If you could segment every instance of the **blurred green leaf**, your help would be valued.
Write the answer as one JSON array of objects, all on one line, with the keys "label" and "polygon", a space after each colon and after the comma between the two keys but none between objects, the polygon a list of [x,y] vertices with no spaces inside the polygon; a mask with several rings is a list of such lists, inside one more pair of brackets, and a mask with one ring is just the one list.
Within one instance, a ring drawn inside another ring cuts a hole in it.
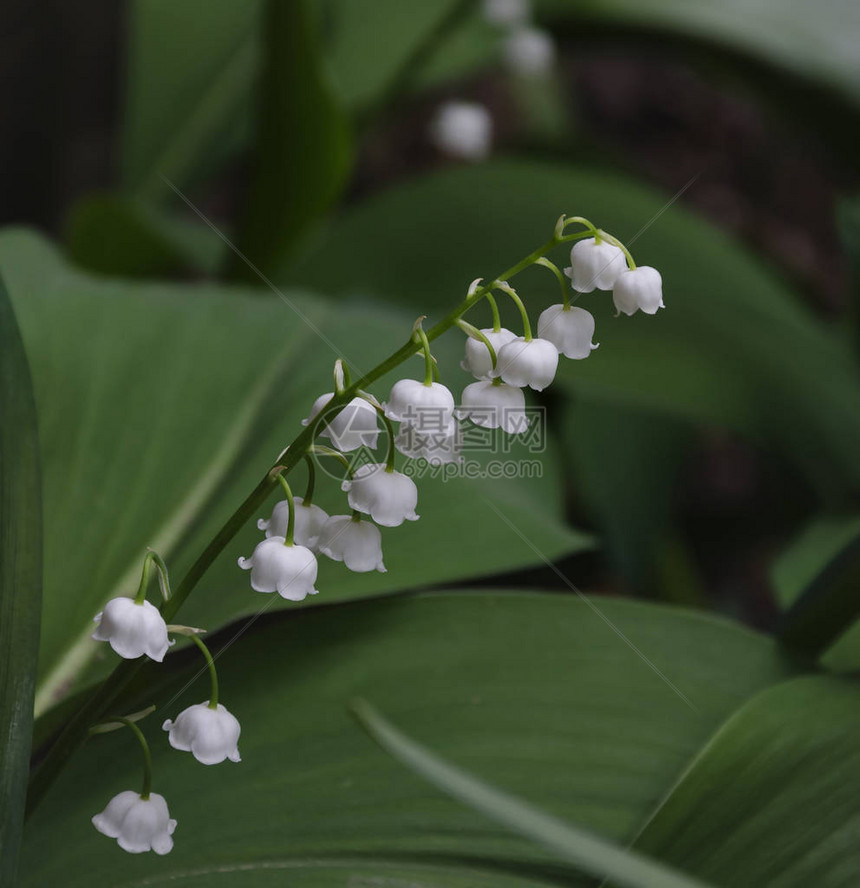
[{"label": "blurred green leaf", "polygon": [[514,832],[540,844],[578,869],[599,877],[611,876],[621,885],[639,888],[700,888],[703,883],[685,876],[591,833],[553,817],[516,797],[500,791],[447,762],[403,734],[365,702],[360,700],[350,707],[361,724],[382,747],[410,769],[444,792]]},{"label": "blurred green leaf", "polygon": [[[572,596],[462,592],[313,607],[285,613],[228,647],[218,658],[222,702],[242,721],[241,764],[208,768],[169,748],[159,723],[206,695],[206,675],[185,687],[201,667],[199,652],[186,651],[145,667],[146,691],[126,703],[129,711],[155,701],[161,710],[140,724],[154,747],[154,791],[163,792],[178,823],[175,849],[163,860],[127,855],[93,829],[89,819],[116,793],[139,782],[139,757],[132,738],[119,732],[94,739],[76,756],[28,825],[22,888],[60,882],[67,888],[104,884],[132,886],[147,878],[183,885],[206,881],[234,886],[345,884],[353,871],[383,877],[393,868],[440,886],[459,885],[473,871],[473,885],[493,886],[518,877],[526,884],[582,884],[567,870],[546,872],[554,857],[439,794],[365,740],[347,714],[346,704],[356,696],[371,696],[400,725],[473,774],[562,818],[620,842],[630,839],[685,765],[723,720],[750,696],[790,672],[770,640],[724,620],[692,612],[615,600],[593,600],[603,616],[695,704],[693,711],[586,603]],[[232,638],[233,631],[211,640],[216,653]]]},{"label": "blurred green leaf", "polygon": [[21,337],[4,281],[0,276],[0,812],[0,887],[9,888],[14,885],[19,853],[30,754],[41,603],[41,571],[42,549],[41,497],[36,414],[29,368]]},{"label": "blurred green leaf", "polygon": [[860,822],[860,750],[856,741],[860,727],[860,691],[856,684],[832,678],[800,678],[763,691],[729,720],[695,760],[637,840],[633,847],[722,886],[771,886],[775,888],[832,888],[856,884],[860,878],[860,848],[855,840]]},{"label": "blurred green leaf", "polygon": [[[146,285],[92,278],[69,270],[45,242],[27,232],[11,231],[0,237],[0,268],[7,281],[30,356],[40,424],[46,505],[45,597],[40,660],[39,711],[64,691],[93,657],[101,658],[99,669],[111,668],[117,660],[106,647],[90,640],[92,617],[109,597],[134,591],[147,544],[167,559],[175,583],[294,436],[317,395],[331,389],[332,346],[341,346],[355,370],[370,369],[404,341],[415,317],[362,303],[336,308],[318,297],[292,293],[282,301],[258,292],[206,286]],[[492,480],[439,477],[420,481],[419,522],[384,532],[387,574],[354,574],[323,558],[317,585],[325,602],[483,576],[541,563],[531,544],[549,559],[588,547],[592,541],[563,524],[556,449],[533,454],[523,445],[504,459],[532,459],[535,477]],[[182,622],[212,629],[228,621],[285,602],[253,593],[235,558],[251,553],[261,534],[251,523],[222,554],[182,613]],[[318,478],[318,503],[332,512],[348,511],[337,479]],[[438,344],[441,366],[454,363],[461,344],[454,334]],[[486,501],[526,532],[530,545],[512,533]],[[301,492],[305,470],[297,469],[295,486]],[[383,380],[377,394],[384,399],[390,380]]]},{"label": "blurred green leaf", "polygon": [[[253,179],[238,246],[253,263],[266,271],[293,254],[297,243],[331,206],[346,182],[351,162],[351,143],[348,120],[325,69],[316,27],[305,0],[267,0],[264,19],[265,55],[262,73],[261,106],[255,152]],[[253,281],[259,276],[244,257],[230,254],[230,276]]]}]

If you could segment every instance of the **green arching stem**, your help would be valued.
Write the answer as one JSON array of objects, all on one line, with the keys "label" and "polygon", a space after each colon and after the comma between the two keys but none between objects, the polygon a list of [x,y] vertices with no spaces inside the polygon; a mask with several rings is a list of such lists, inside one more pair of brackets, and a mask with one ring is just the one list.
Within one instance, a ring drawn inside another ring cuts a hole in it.
[{"label": "green arching stem", "polygon": [[492,313],[493,325],[492,330],[497,333],[501,331],[501,321],[498,306],[496,301],[492,294],[488,292],[486,298],[489,304]]},{"label": "green arching stem", "polygon": [[344,362],[342,362],[343,373],[344,383],[346,388],[349,388],[351,384],[351,374],[348,365]]},{"label": "green arching stem", "polygon": [[424,382],[425,386],[431,386],[434,380],[434,362],[428,338],[419,320],[415,325],[414,334],[417,338],[424,352],[425,366],[425,375]]},{"label": "green arching stem", "polygon": [[291,548],[294,544],[295,510],[294,499],[290,486],[283,473],[279,472],[276,478],[284,490],[288,504],[288,522],[285,537],[284,545]]},{"label": "green arching stem", "polygon": [[362,514],[359,510],[353,509],[351,519],[352,521],[358,523],[362,521]]},{"label": "green arching stem", "polygon": [[596,235],[600,233],[596,226],[589,220],[584,217],[578,216],[572,216],[568,217],[563,217],[559,220],[561,224],[561,233],[568,225],[575,224],[580,224],[586,227],[587,231],[586,232],[582,232],[580,236],[585,235]]},{"label": "green arching stem", "polygon": [[395,457],[396,453],[395,442],[395,434],[392,422],[385,414],[384,410],[380,407],[373,405],[381,417],[386,428],[388,439],[388,444],[386,462],[386,472],[390,473],[394,471]]},{"label": "green arching stem", "polygon": [[[212,564],[240,530],[258,511],[268,498],[276,485],[278,473],[288,474],[308,452],[321,428],[322,415],[304,427],[283,453],[277,466],[272,467],[225,522],[188,570],[174,590],[170,599],[162,603],[160,610],[166,622],[170,623]],[[123,660],[66,723],[31,776],[27,799],[27,817],[33,812],[68,760],[87,738],[90,725],[100,720],[119,699],[143,666],[144,657],[136,660]],[[327,403],[325,407],[336,415],[361,389],[365,389],[416,354],[420,347],[411,334],[407,341],[387,358]],[[559,245],[578,240],[588,235],[582,232],[565,236],[563,230],[556,230],[551,238],[493,279],[509,281]],[[491,292],[492,286],[488,284],[477,288],[426,333],[428,341],[432,342],[450,329],[457,321]]]},{"label": "green arching stem", "polygon": [[486,335],[473,325],[459,318],[457,324],[467,335],[482,342],[488,349],[491,359],[494,370],[497,365],[497,356],[494,348]]},{"label": "green arching stem", "polygon": [[563,310],[570,310],[570,289],[564,275],[557,265],[545,257],[542,257],[534,264],[542,266],[550,270],[559,282],[561,288],[563,301]]},{"label": "green arching stem", "polygon": [[304,453],[304,459],[307,465],[308,475],[307,486],[302,501],[302,506],[311,507],[315,486],[315,465],[312,457],[310,453]]},{"label": "green arching stem", "polygon": [[137,605],[142,605],[146,599],[146,591],[151,573],[153,564],[156,566],[159,576],[159,584],[164,602],[170,598],[170,589],[167,568],[164,562],[158,554],[153,549],[148,549],[144,559],[140,583],[134,601]]},{"label": "green arching stem", "polygon": [[493,286],[505,293],[512,299],[519,309],[522,319],[524,333],[523,337],[527,343],[533,340],[531,326],[527,311],[524,304],[521,299],[513,288],[503,281],[494,281]]},{"label": "green arching stem", "polygon": [[311,453],[321,456],[326,456],[334,458],[341,462],[350,477],[352,477],[353,473],[352,465],[343,453],[322,445],[314,444],[311,448]]},{"label": "green arching stem", "polygon": [[626,246],[619,240],[615,237],[600,230],[600,235],[609,243],[621,249],[625,256],[629,270],[635,270],[637,267],[632,255]]},{"label": "green arching stem", "polygon": [[110,718],[109,721],[120,722],[129,728],[134,734],[138,740],[142,749],[143,757],[143,778],[140,796],[143,800],[148,800],[151,792],[151,778],[152,774],[151,753],[147,742],[142,732],[135,722],[129,718],[124,716]]},{"label": "green arching stem", "polygon": [[199,647],[206,661],[210,677],[211,688],[208,706],[210,709],[217,710],[219,699],[219,689],[217,673],[214,660],[208,648],[202,640],[196,635],[189,636],[195,644]]}]

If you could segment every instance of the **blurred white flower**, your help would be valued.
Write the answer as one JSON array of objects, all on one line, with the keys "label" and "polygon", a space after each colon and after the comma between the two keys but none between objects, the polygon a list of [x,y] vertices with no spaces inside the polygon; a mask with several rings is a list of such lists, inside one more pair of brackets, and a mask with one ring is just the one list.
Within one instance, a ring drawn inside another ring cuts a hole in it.
[{"label": "blurred white flower", "polygon": [[177,715],[175,721],[165,720],[162,726],[167,733],[170,745],[179,751],[190,751],[199,762],[208,765],[217,764],[227,759],[233,762],[241,762],[238,745],[241,728],[238,721],[222,704],[218,704],[216,709],[211,709],[208,701],[190,706]]},{"label": "blurred white flower", "polygon": [[525,409],[525,398],[522,389],[504,383],[498,384],[485,379],[466,386],[462,394],[461,405],[456,412],[463,418],[467,418],[477,425],[487,428],[500,428],[511,435],[526,432],[529,422]]},{"label": "blurred white flower", "polygon": [[[377,411],[366,399],[355,397],[330,421],[326,423],[320,436],[329,438],[335,448],[342,452],[352,451],[364,446],[375,450],[379,432]],[[302,421],[302,425],[307,426],[322,411],[333,396],[333,393],[329,392],[317,398],[308,417]]]},{"label": "blurred white flower", "polygon": [[386,572],[381,547],[381,533],[378,527],[369,522],[359,520],[347,515],[331,516],[321,530],[317,544],[320,552],[335,561],[343,562],[348,569],[355,572],[366,572],[373,571]]},{"label": "blurred white flower", "polygon": [[370,515],[377,524],[386,527],[400,526],[405,520],[416,521],[419,517],[415,511],[418,495],[417,487],[410,477],[396,471],[388,471],[385,463],[374,464],[369,463],[360,467],[351,478],[343,481],[342,488],[348,495],[348,501],[351,508],[360,512]]},{"label": "blurred white flower", "polygon": [[502,380],[509,385],[519,388],[527,386],[540,392],[553,381],[558,365],[558,352],[555,345],[548,341],[538,337],[526,342],[524,337],[518,337],[502,347],[499,353],[497,367]]},{"label": "blurred white flower", "polygon": [[251,587],[258,592],[270,593],[277,591],[282,598],[293,601],[301,601],[308,595],[317,594],[318,590],[314,588],[318,567],[316,559],[311,549],[298,545],[286,546],[284,536],[272,536],[259,543],[250,558],[239,557],[238,564],[242,569],[251,570]]},{"label": "blurred white flower", "polygon": [[168,639],[167,626],[158,609],[147,600],[138,605],[132,598],[119,597],[108,601],[103,610],[93,619],[98,625],[91,637],[98,641],[107,641],[116,653],[125,659],[135,659],[145,654],[155,661],[161,662],[171,643]]},{"label": "blurred white flower", "polygon": [[594,237],[576,242],[571,251],[571,266],[565,269],[565,273],[572,279],[573,289],[583,293],[592,292],[595,288],[608,291],[612,290],[618,276],[628,268],[623,251],[618,247],[603,240],[598,244]]},{"label": "blurred white flower", "polygon": [[[297,545],[313,549],[319,530],[328,518],[327,513],[315,504],[306,505],[302,497],[294,496],[295,508],[294,541]],[[287,500],[282,500],[275,505],[269,519],[259,519],[257,525],[260,530],[264,530],[267,538],[275,536],[285,538],[289,516],[289,505]]]},{"label": "blurred white flower", "polygon": [[135,791],[124,791],[115,796],[102,812],[92,817],[92,823],[99,832],[111,838],[115,838],[122,849],[131,853],[143,853],[151,850],[160,855],[168,854],[173,848],[172,836],[178,821],[170,818],[167,805],[163,796],[152,792],[146,800]]},{"label": "blurred white flower", "polygon": [[549,33],[541,29],[533,27],[522,27],[514,30],[506,37],[504,45],[504,58],[509,68],[517,74],[525,76],[541,76],[550,72],[555,61],[556,53],[554,41]]},{"label": "blurred white flower", "polygon": [[481,104],[461,101],[450,101],[441,106],[431,122],[430,134],[438,149],[449,156],[472,161],[482,160],[489,155],[492,143],[493,123],[489,110]]},{"label": "blurred white flower", "polygon": [[635,269],[623,272],[617,279],[613,288],[613,302],[618,312],[630,315],[634,314],[636,310],[640,309],[647,314],[655,314],[659,308],[664,308],[662,289],[662,278],[658,270],[648,266],[640,266]]},{"label": "blurred white flower", "polygon": [[595,329],[594,317],[587,311],[578,307],[569,307],[565,310],[563,304],[554,304],[542,312],[538,322],[538,336],[553,343],[559,352],[572,359],[584,359],[599,345],[592,342]]},{"label": "blurred white flower", "polygon": [[[478,379],[486,379],[494,376],[490,353],[483,341],[468,336],[465,343],[465,356],[461,364],[461,368],[470,373]],[[498,353],[502,346],[516,338],[516,334],[508,329],[502,328],[498,331],[489,328],[479,330],[491,343],[498,359]]]},{"label": "blurred white flower", "polygon": [[530,0],[483,0],[483,15],[488,22],[498,26],[505,27],[520,24],[528,19],[530,12]]}]

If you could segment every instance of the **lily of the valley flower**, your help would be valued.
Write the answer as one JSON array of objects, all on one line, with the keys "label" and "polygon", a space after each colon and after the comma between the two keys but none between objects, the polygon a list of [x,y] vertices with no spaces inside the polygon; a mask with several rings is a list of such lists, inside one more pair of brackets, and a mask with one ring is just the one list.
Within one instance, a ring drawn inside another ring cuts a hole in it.
[{"label": "lily of the valley flower", "polygon": [[181,751],[190,751],[199,762],[208,765],[217,764],[227,759],[233,762],[241,762],[238,745],[241,728],[238,720],[220,702],[214,710],[207,701],[187,707],[172,721],[168,718],[161,727],[168,732],[169,743],[174,748]]},{"label": "lily of the valley flower", "polygon": [[555,45],[552,38],[547,32],[535,27],[521,27],[513,30],[504,41],[504,56],[508,67],[517,74],[534,77],[547,74],[552,68],[555,58]]},{"label": "lily of the valley flower", "polygon": [[160,855],[168,854],[173,847],[172,835],[178,822],[170,817],[165,798],[157,793],[149,793],[146,798],[131,790],[119,793],[111,800],[103,811],[92,818],[92,823],[99,832],[111,838],[115,838],[122,849],[131,853],[143,853],[151,850]]},{"label": "lily of the valley flower", "polygon": [[[376,449],[379,432],[377,410],[363,398],[355,397],[343,409],[326,424],[320,436],[329,438],[335,448],[342,452],[350,452],[363,446],[372,449]],[[308,417],[301,422],[306,427],[322,411],[334,395],[330,392],[317,398]]]},{"label": "lily of the valley flower", "polygon": [[507,384],[497,384],[490,381],[479,381],[469,385],[464,389],[461,400],[461,406],[457,411],[459,416],[470,419],[474,424],[487,428],[500,428],[510,434],[518,434],[526,431],[530,422],[525,411],[525,398],[521,389]]},{"label": "lily of the valley flower", "polygon": [[91,637],[96,640],[109,642],[115,653],[126,659],[135,659],[145,654],[155,661],[161,662],[171,643],[168,639],[167,626],[158,609],[146,600],[139,603],[128,597],[119,597],[109,601],[104,608],[94,619],[98,625]]},{"label": "lily of the valley flower", "polygon": [[486,107],[477,103],[458,101],[452,101],[445,104],[440,108],[431,125],[430,134],[439,150],[450,156],[466,160],[475,161],[485,158],[490,152],[492,143],[493,123],[490,113]]},{"label": "lily of the valley flower", "polygon": [[429,385],[415,379],[402,379],[393,385],[388,401],[382,405],[386,416],[393,421],[416,424],[419,418],[437,423],[439,428],[444,427],[453,415],[455,403],[453,395],[448,388],[440,383],[434,382]]},{"label": "lily of the valley flower", "polygon": [[617,311],[629,315],[633,314],[640,308],[645,314],[654,315],[659,309],[664,307],[662,291],[662,278],[658,270],[648,266],[638,266],[637,268],[623,272],[616,280],[613,289],[613,301]]},{"label": "lily of the valley flower", "polygon": [[627,269],[627,264],[623,251],[618,247],[603,240],[598,243],[594,237],[576,242],[571,251],[571,266],[565,269],[565,273],[571,278],[573,289],[583,293],[589,293],[596,288],[607,291],[612,290],[618,276]]},{"label": "lily of the valley flower", "polygon": [[321,530],[317,544],[320,552],[335,561],[343,562],[348,569],[354,572],[387,571],[383,562],[380,529],[373,524],[347,515],[337,515],[329,518]]},{"label": "lily of the valley flower", "polygon": [[[306,505],[301,496],[294,496],[295,510],[294,542],[298,545],[313,549],[320,529],[329,517],[325,511],[315,504]],[[284,538],[286,534],[289,518],[289,504],[286,499],[275,504],[270,519],[259,519],[257,523],[258,528],[265,531],[267,538],[276,536]]]},{"label": "lily of the valley flower", "polygon": [[511,26],[522,23],[528,18],[530,10],[530,0],[483,0],[483,14],[486,20],[492,24],[503,27]]},{"label": "lily of the valley flower", "polygon": [[442,427],[423,427],[403,422],[394,443],[397,450],[411,459],[423,458],[433,466],[461,461],[462,434],[458,422],[452,418]]},{"label": "lily of the valley flower", "polygon": [[498,355],[497,369],[504,383],[519,388],[527,386],[540,392],[553,381],[558,365],[558,352],[554,344],[542,338],[535,338],[527,341],[524,337],[518,337],[502,347]]},{"label": "lily of the valley flower", "polygon": [[[485,379],[494,376],[491,356],[486,344],[480,340],[467,336],[465,344],[465,356],[461,364],[461,368],[470,373],[478,379]],[[489,341],[497,355],[502,346],[516,338],[516,334],[508,329],[502,328],[498,331],[489,328],[480,330]]]},{"label": "lily of the valley flower", "polygon": [[348,501],[351,508],[360,512],[370,515],[377,524],[386,527],[400,526],[405,520],[416,521],[419,517],[415,512],[418,496],[417,487],[412,479],[401,473],[393,470],[389,471],[384,463],[369,463],[360,467],[351,478],[343,481],[341,489],[348,493]]},{"label": "lily of the valley flower", "polygon": [[538,334],[541,338],[552,342],[559,352],[572,359],[583,359],[599,346],[591,341],[595,330],[594,317],[587,310],[577,307],[565,307],[560,304],[555,304],[543,311],[539,317]]},{"label": "lily of the valley flower", "polygon": [[316,559],[310,549],[300,545],[286,546],[284,536],[274,536],[264,540],[258,544],[250,558],[239,557],[238,564],[242,569],[251,570],[251,585],[254,590],[265,593],[277,592],[282,598],[293,601],[301,601],[308,595],[318,594],[318,590],[314,588],[318,567]]}]

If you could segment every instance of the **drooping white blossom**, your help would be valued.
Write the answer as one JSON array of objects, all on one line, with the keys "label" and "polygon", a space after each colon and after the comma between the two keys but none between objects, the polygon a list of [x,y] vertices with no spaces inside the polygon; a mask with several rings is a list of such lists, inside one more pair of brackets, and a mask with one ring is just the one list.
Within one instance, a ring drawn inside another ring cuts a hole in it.
[{"label": "drooping white blossom", "polygon": [[348,569],[354,572],[366,572],[373,571],[386,572],[381,547],[381,532],[374,524],[345,515],[337,515],[329,518],[321,530],[317,544],[320,552],[335,561],[343,562]]},{"label": "drooping white blossom", "polygon": [[397,471],[389,471],[384,463],[369,463],[360,467],[351,478],[343,481],[342,488],[347,493],[350,508],[370,515],[377,524],[386,527],[400,526],[405,520],[416,521],[419,517],[415,511],[418,495],[417,487],[412,479]]},{"label": "drooping white blossom", "polygon": [[530,0],[483,0],[482,11],[485,19],[491,24],[502,27],[508,27],[520,24],[528,19],[531,5]]},{"label": "drooping white blossom", "polygon": [[552,342],[560,353],[571,359],[582,359],[588,357],[591,351],[599,346],[592,341],[595,329],[594,317],[586,310],[575,306],[566,308],[561,304],[554,304],[542,312],[538,322],[538,337]]},{"label": "drooping white blossom", "polygon": [[510,434],[520,434],[527,430],[529,421],[525,408],[525,397],[522,389],[503,383],[499,384],[485,379],[466,386],[461,397],[461,405],[457,411],[459,416],[470,419],[474,424],[487,428],[500,428]]},{"label": "drooping white blossom", "polygon": [[161,662],[171,643],[168,639],[167,626],[158,609],[147,600],[138,605],[132,598],[118,597],[109,601],[94,619],[98,625],[91,637],[96,640],[109,642],[113,650],[122,657],[128,659],[135,659],[145,654],[153,660]]},{"label": "drooping white blossom", "polygon": [[395,439],[395,445],[399,452],[412,459],[424,458],[431,466],[461,461],[462,434],[458,422],[452,418],[442,427],[422,427],[403,422]]},{"label": "drooping white blossom", "polygon": [[[323,509],[314,504],[306,505],[302,497],[294,496],[295,509],[294,542],[298,545],[313,549],[320,529],[329,516]],[[278,536],[284,538],[287,530],[289,515],[289,505],[287,500],[282,500],[275,505],[269,519],[259,519],[257,523],[258,528],[265,531],[267,537]]]},{"label": "drooping white blossom", "polygon": [[[376,449],[379,431],[377,410],[364,398],[355,397],[344,407],[324,427],[319,436],[329,438],[335,448],[342,452],[349,452],[364,447]],[[306,426],[323,411],[334,394],[329,392],[317,398],[308,417],[302,421],[302,425]]]},{"label": "drooping white blossom", "polygon": [[431,123],[430,134],[438,149],[449,156],[471,161],[481,160],[488,156],[492,147],[493,123],[489,110],[484,106],[478,103],[459,101],[450,101],[441,106]]},{"label": "drooping white blossom", "polygon": [[[494,375],[490,353],[485,343],[480,340],[468,336],[465,343],[465,355],[460,368],[470,373],[478,379],[487,379]],[[480,331],[489,341],[497,355],[502,346],[516,338],[516,333],[502,327],[498,332],[489,327]]]},{"label": "drooping white blossom", "polygon": [[585,293],[598,289],[607,291],[612,290],[618,276],[627,269],[627,264],[623,251],[618,247],[604,240],[597,242],[595,238],[588,238],[575,243],[571,251],[571,266],[565,269],[565,273],[571,278],[573,289]]},{"label": "drooping white blossom", "polygon": [[638,266],[637,268],[623,272],[616,280],[613,289],[613,301],[617,311],[630,316],[638,309],[649,315],[655,314],[659,308],[664,308],[662,289],[662,278],[660,272],[649,266]]},{"label": "drooping white blossom", "polygon": [[448,388],[440,383],[434,382],[429,385],[415,379],[402,379],[393,385],[388,401],[383,404],[385,415],[393,421],[404,422],[423,427],[444,428],[453,416],[455,401],[453,395]]},{"label": "drooping white blossom", "polygon": [[519,388],[527,386],[540,392],[553,381],[558,365],[558,352],[554,344],[544,339],[536,338],[526,341],[524,337],[518,337],[502,347],[498,356],[497,369],[503,381],[509,385]]},{"label": "drooping white blossom", "polygon": [[551,71],[556,55],[555,44],[550,34],[543,30],[535,27],[520,27],[510,32],[504,42],[504,58],[509,68],[516,73],[528,77],[544,76]]},{"label": "drooping white blossom", "polygon": [[316,559],[311,549],[298,545],[286,546],[284,536],[272,536],[259,543],[250,558],[239,557],[238,564],[242,569],[251,570],[251,585],[254,590],[265,593],[277,592],[282,598],[293,601],[301,601],[308,595],[317,594],[318,590],[314,588],[318,567]]},{"label": "drooping white blossom", "polygon": [[170,817],[164,796],[152,792],[146,800],[138,793],[130,790],[119,793],[111,800],[103,811],[92,818],[92,822],[97,830],[108,837],[116,839],[119,846],[128,853],[143,853],[151,850],[160,855],[168,854],[173,848],[172,835],[178,822]]},{"label": "drooping white blossom", "polygon": [[168,732],[168,739],[171,746],[179,751],[190,751],[199,762],[208,765],[217,764],[227,759],[233,762],[241,762],[238,745],[241,729],[239,721],[220,702],[214,710],[207,701],[190,706],[178,714],[175,720],[166,719],[161,727]]}]

